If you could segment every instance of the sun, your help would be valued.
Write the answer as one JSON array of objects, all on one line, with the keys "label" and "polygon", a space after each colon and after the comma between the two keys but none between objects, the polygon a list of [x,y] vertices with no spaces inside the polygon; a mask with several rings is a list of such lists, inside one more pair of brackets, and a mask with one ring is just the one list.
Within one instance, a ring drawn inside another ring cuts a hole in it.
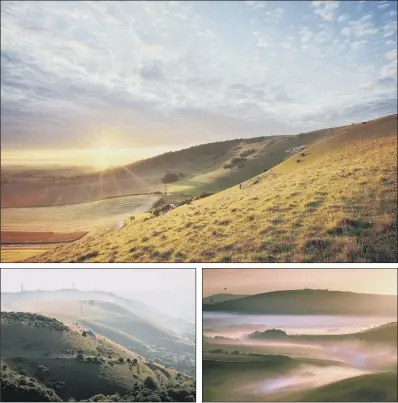
[{"label": "sun", "polygon": [[109,146],[105,145],[103,145],[93,150],[93,165],[99,169],[103,170],[107,169],[113,165],[115,161],[115,149]]}]

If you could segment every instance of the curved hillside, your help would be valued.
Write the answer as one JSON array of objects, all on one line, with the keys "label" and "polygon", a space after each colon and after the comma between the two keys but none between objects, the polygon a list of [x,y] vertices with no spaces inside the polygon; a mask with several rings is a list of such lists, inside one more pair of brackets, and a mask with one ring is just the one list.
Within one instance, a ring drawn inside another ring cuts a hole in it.
[{"label": "curved hillside", "polygon": [[[184,384],[193,386],[193,380],[158,364],[149,362],[140,356],[100,339],[96,339],[73,330],[61,322],[42,315],[18,312],[8,313],[1,312],[1,347],[2,355],[1,360],[2,368],[8,373],[5,377],[18,379],[17,384],[21,377],[31,378],[45,387],[53,389],[61,399],[66,400],[72,397],[76,399],[87,399],[97,394],[109,395],[117,393],[121,396],[129,394],[133,394],[146,385],[148,377],[152,379],[153,389],[160,389],[179,382],[181,388]],[[19,377],[14,376],[13,373],[19,373]]]},{"label": "curved hillside", "polygon": [[[104,198],[157,191],[164,191],[162,180],[166,173],[172,173],[177,175],[178,181],[169,186],[169,191],[186,192],[196,195],[204,191],[213,192],[225,189],[271,168],[282,161],[288,156],[286,150],[305,144],[310,144],[332,134],[332,128],[303,134],[299,136],[273,136],[231,140],[200,145],[138,161],[129,165],[95,173],[76,176],[50,178],[29,182],[9,179],[2,188],[1,199],[2,208],[18,207],[51,206],[97,201]],[[230,162],[235,158],[239,159],[238,163]],[[231,164],[231,168],[223,168]]]},{"label": "curved hillside", "polygon": [[38,262],[82,262],[87,261],[108,262],[201,262],[397,262],[397,115],[334,130],[333,135],[297,153],[272,169],[244,183],[242,189],[236,186],[214,195],[177,208],[161,216],[136,221],[115,232],[85,238],[71,245],[65,245],[29,259]]},{"label": "curved hillside", "polygon": [[397,402],[397,382],[396,378],[397,374],[389,373],[381,373],[377,374],[371,374],[358,376],[329,384],[318,388],[308,393],[298,401],[309,402],[393,402]]},{"label": "curved hillside", "polygon": [[393,316],[397,316],[397,297],[388,295],[368,294],[338,291],[317,290],[306,289],[302,290],[295,290],[277,291],[254,295],[239,299],[222,302],[215,304],[207,304],[203,305],[203,310],[213,311],[234,312],[253,314],[302,315],[318,314],[341,315],[356,315]]}]

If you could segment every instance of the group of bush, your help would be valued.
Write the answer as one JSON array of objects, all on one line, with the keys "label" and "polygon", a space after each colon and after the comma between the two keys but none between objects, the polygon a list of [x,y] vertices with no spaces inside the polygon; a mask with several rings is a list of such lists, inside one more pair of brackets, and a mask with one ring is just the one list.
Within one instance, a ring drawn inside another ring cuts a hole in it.
[{"label": "group of bush", "polygon": [[[168,384],[164,386],[158,386],[152,377],[148,377],[142,382],[136,382],[129,393],[123,396],[118,394],[108,395],[98,394],[87,399],[79,401],[88,402],[126,402],[130,401],[145,402],[172,402],[195,401],[196,391],[193,382],[184,383],[180,380]],[[19,374],[9,369],[7,365],[3,365],[1,372],[1,400],[12,402],[18,401],[35,402],[62,402],[62,400],[53,389],[42,384],[35,378],[27,376],[26,372],[22,371]],[[58,389],[64,386],[64,382],[60,381],[52,381],[48,386]],[[77,401],[75,398],[71,397],[67,401]]]}]

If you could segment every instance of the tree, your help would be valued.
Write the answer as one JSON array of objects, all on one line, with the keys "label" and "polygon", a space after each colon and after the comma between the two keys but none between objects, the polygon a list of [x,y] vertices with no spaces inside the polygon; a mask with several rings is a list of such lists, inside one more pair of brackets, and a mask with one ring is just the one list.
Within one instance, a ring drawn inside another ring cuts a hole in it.
[{"label": "tree", "polygon": [[152,380],[154,379],[148,376],[145,380],[144,382],[144,386],[149,389],[151,389],[151,390],[156,388],[156,384],[154,380]]},{"label": "tree", "polygon": [[83,337],[87,337],[87,335],[86,331],[83,331],[82,334]]},{"label": "tree", "polygon": [[171,173],[166,173],[162,179],[162,183],[165,184],[171,183],[179,180],[179,175]]}]

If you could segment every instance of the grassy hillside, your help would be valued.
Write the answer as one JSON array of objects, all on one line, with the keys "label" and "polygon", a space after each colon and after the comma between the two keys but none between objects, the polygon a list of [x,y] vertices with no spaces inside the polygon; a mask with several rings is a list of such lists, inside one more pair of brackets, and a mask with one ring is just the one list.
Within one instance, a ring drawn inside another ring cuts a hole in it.
[{"label": "grassy hillside", "polygon": [[23,380],[12,372],[18,373],[22,377],[33,378],[33,382],[38,382],[48,388],[54,389],[56,393],[61,399],[66,400],[72,397],[76,399],[87,399],[97,394],[103,394],[108,395],[117,393],[121,396],[128,394],[133,395],[147,383],[151,383],[151,390],[166,388],[170,385],[179,384],[178,389],[185,386],[193,387],[193,380],[161,365],[149,361],[134,353],[121,348],[113,343],[109,343],[102,339],[95,339],[73,330],[55,319],[40,315],[27,313],[7,313],[1,312],[1,348],[2,354],[1,361],[2,367],[6,366],[6,378],[14,378],[15,382],[7,383],[6,387],[17,389],[30,379]]},{"label": "grassy hillside", "polygon": [[244,183],[243,190],[236,186],[214,195],[177,208],[161,216],[148,219],[137,220],[118,231],[86,238],[71,245],[58,247],[40,256],[32,257],[31,261],[44,262],[75,262],[79,261],[124,262],[299,262],[397,262],[397,117],[395,115],[369,122],[335,130],[333,137],[320,142],[293,156],[266,172]]},{"label": "grassy hillside", "polygon": [[304,395],[297,401],[312,402],[396,402],[397,400],[397,374],[391,373],[380,373],[378,374],[369,374],[351,378],[332,383],[328,385],[320,387]]},{"label": "grassy hillside", "polygon": [[208,297],[203,298],[203,304],[215,304],[221,302],[237,299],[242,298],[248,296],[242,294],[240,295],[224,293],[220,294],[216,294]]},{"label": "grassy hillside", "polygon": [[271,292],[249,296],[235,300],[227,301],[214,304],[207,304],[203,306],[203,310],[234,312],[260,314],[325,314],[378,315],[385,316],[397,314],[397,296],[370,294],[365,294],[349,292],[305,289],[303,290],[291,290]]},{"label": "grassy hillside", "polygon": [[2,182],[1,204],[3,208],[59,205],[94,201],[110,197],[159,191],[164,191],[162,179],[167,173],[176,174],[179,179],[168,187],[171,192],[187,192],[194,195],[206,191],[214,192],[227,188],[256,175],[274,166],[282,161],[289,155],[286,150],[298,146],[311,144],[320,139],[333,134],[333,130],[328,129],[304,134],[297,136],[272,136],[247,139],[238,139],[201,145],[139,161],[126,166],[95,173],[71,176],[55,174],[46,178],[36,178],[32,182],[31,178],[9,177]]}]

